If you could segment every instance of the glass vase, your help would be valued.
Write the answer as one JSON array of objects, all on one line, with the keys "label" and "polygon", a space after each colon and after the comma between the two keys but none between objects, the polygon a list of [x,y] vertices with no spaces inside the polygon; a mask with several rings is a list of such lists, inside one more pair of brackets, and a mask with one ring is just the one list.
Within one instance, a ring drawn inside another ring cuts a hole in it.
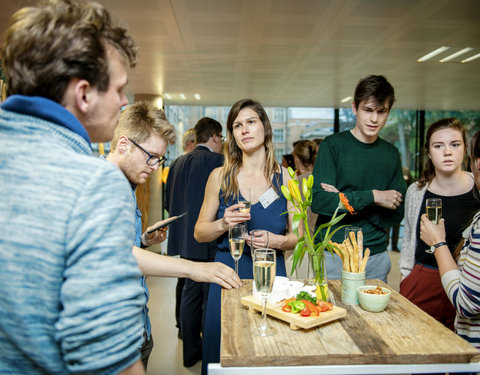
[{"label": "glass vase", "polygon": [[316,287],[316,291],[317,299],[320,299],[326,302],[329,302],[329,294],[327,274],[326,270],[325,253],[323,249],[318,249],[318,253],[313,255],[312,256],[312,264],[314,272],[314,283]]}]

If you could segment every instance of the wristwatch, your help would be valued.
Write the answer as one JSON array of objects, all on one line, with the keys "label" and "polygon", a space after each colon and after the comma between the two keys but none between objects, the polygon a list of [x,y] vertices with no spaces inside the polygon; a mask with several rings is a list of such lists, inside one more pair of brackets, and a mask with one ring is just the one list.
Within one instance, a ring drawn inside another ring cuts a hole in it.
[{"label": "wristwatch", "polygon": [[437,248],[444,245],[448,246],[446,242],[440,242],[432,246],[428,249],[425,250],[425,252],[430,254],[434,254]]}]

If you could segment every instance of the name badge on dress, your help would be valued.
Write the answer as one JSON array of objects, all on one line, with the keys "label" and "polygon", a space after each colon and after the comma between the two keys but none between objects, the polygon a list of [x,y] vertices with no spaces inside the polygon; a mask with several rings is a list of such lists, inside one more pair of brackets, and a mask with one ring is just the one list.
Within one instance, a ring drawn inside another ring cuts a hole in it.
[{"label": "name badge on dress", "polygon": [[265,209],[278,198],[278,196],[274,189],[272,187],[266,191],[262,196],[260,196],[259,200],[263,207]]}]

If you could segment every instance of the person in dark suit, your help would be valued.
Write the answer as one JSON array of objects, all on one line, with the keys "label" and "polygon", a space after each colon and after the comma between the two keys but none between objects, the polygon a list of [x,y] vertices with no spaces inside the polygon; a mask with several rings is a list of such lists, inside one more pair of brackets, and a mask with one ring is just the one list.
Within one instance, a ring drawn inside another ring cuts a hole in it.
[{"label": "person in dark suit", "polygon": [[[178,334],[178,338],[182,339],[183,337],[180,328],[180,315],[181,297],[182,293],[185,283],[185,278],[178,278],[176,287],[175,316],[176,322],[176,326],[179,330]],[[193,127],[184,132],[182,139],[182,147],[185,154],[192,151],[195,147],[195,133]],[[180,255],[179,254],[178,248],[170,248],[167,252],[170,256]],[[162,176],[162,180],[165,185],[168,177],[169,167],[167,167],[168,169],[164,170],[164,174],[166,171],[166,176],[163,181],[163,173]]]},{"label": "person in dark suit", "polygon": [[[169,228],[168,249],[168,254],[178,254],[183,258],[194,261],[214,261],[216,250],[215,243],[200,243],[195,240],[193,235],[195,226],[203,200],[206,183],[211,171],[223,164],[223,157],[220,153],[223,145],[222,126],[218,121],[205,117],[198,121],[194,128],[196,146],[192,151],[181,156],[172,163],[166,185],[166,200],[165,205],[171,217],[189,211],[184,220],[172,223]],[[186,278],[181,298],[180,311],[180,328],[183,340],[183,362],[185,367],[191,367],[202,358],[202,344],[201,335],[208,293],[209,284],[195,282]]]}]

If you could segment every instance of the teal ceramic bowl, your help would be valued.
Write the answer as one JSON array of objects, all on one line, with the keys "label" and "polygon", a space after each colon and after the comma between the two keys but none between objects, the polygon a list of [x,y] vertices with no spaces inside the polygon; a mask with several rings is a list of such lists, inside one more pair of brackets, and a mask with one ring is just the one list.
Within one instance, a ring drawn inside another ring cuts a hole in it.
[{"label": "teal ceramic bowl", "polygon": [[366,290],[376,289],[378,287],[375,285],[367,285],[363,286],[359,286],[357,290],[359,303],[361,307],[365,310],[372,312],[381,312],[387,307],[391,294],[390,290],[386,288],[381,288],[385,294],[377,294],[365,293]]}]

